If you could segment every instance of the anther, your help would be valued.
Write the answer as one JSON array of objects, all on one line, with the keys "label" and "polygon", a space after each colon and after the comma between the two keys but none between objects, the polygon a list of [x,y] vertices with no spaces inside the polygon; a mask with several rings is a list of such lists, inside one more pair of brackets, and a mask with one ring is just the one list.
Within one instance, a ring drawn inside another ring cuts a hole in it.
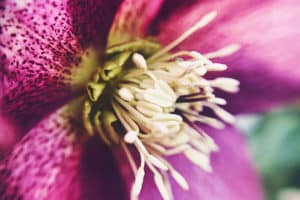
[{"label": "anther", "polygon": [[118,94],[122,99],[126,101],[130,101],[134,100],[134,97],[132,93],[129,89],[125,88],[122,88],[118,90]]},{"label": "anther", "polygon": [[230,45],[229,45],[225,47],[214,52],[208,53],[203,55],[207,58],[210,59],[214,58],[225,57],[233,54],[240,49],[240,45],[236,44],[232,44]]},{"label": "anther", "polygon": [[167,171],[168,169],[168,167],[166,166],[159,160],[155,157],[151,155],[150,154],[147,158],[153,165],[164,171]]},{"label": "anther", "polygon": [[132,61],[133,61],[137,68],[143,69],[147,69],[147,63],[145,59],[142,55],[138,53],[134,53],[132,57]]},{"label": "anther", "polygon": [[239,81],[235,79],[231,78],[227,78],[221,77],[210,81],[211,86],[214,87],[221,89],[227,92],[232,92],[234,93],[238,91],[239,89]]},{"label": "anther", "polygon": [[135,131],[129,131],[125,134],[124,139],[124,141],[127,143],[131,144],[135,142],[138,138],[138,133]]}]

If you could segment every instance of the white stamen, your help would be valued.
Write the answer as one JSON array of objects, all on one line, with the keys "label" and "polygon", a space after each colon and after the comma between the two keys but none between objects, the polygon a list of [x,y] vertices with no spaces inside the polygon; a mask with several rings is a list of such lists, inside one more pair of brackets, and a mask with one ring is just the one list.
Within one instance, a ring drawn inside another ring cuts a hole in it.
[{"label": "white stamen", "polygon": [[168,132],[168,128],[167,130],[166,126],[162,125],[161,123],[155,122],[153,124],[153,129],[152,129],[154,133],[158,132],[159,133],[164,134]]},{"label": "white stamen", "polygon": [[131,144],[135,142],[138,138],[137,135],[138,137],[138,133],[134,131],[129,131],[125,134],[124,139],[124,140],[126,143],[130,143]]},{"label": "white stamen", "polygon": [[223,64],[215,63],[207,65],[206,66],[207,70],[210,71],[223,71],[227,69],[227,65]]},{"label": "white stamen", "polygon": [[221,89],[227,92],[233,92],[233,93],[238,91],[239,89],[239,81],[235,79],[231,78],[227,78],[221,77],[222,78],[217,78],[213,80],[210,81],[211,86],[214,87]]},{"label": "white stamen", "polygon": [[132,59],[137,68],[143,69],[147,69],[147,63],[145,59],[142,55],[138,53],[134,53],[132,57]]},{"label": "white stamen", "polygon": [[156,183],[158,190],[159,188],[159,191],[162,196],[163,200],[171,200],[167,188],[166,188],[162,178],[161,175],[157,174],[155,174],[154,177],[155,185]]},{"label": "white stamen", "polygon": [[236,44],[232,44],[230,45],[229,45],[225,47],[214,52],[208,53],[203,55],[205,56],[205,57],[209,59],[216,58],[225,57],[233,54],[240,49],[240,45]]},{"label": "white stamen", "polygon": [[138,101],[136,104],[136,109],[147,116],[150,116],[151,117],[163,112],[163,109],[159,106],[155,104],[144,101]]},{"label": "white stamen", "polygon": [[212,169],[209,162],[209,156],[193,149],[188,149],[190,150],[186,150],[184,153],[188,159],[203,169],[208,172],[211,172],[212,170]]},{"label": "white stamen", "polygon": [[126,88],[122,88],[118,90],[118,93],[121,98],[126,101],[130,101],[134,100],[134,97],[130,90]]},{"label": "white stamen", "polygon": [[215,113],[217,115],[223,120],[228,123],[232,124],[235,123],[236,120],[235,117],[228,112],[223,109],[220,107],[212,103],[206,102],[207,103],[202,103],[206,106],[212,109]]},{"label": "white stamen", "polygon": [[149,155],[148,158],[149,161],[154,165],[164,171],[167,171],[168,169],[168,167],[166,166],[159,160],[155,157],[151,155]]},{"label": "white stamen", "polygon": [[226,105],[227,103],[225,99],[217,97],[212,97],[214,98],[210,99],[210,102],[217,103],[215,104],[222,105]]},{"label": "white stamen", "polygon": [[140,154],[141,163],[136,173],[135,178],[134,184],[133,184],[131,192],[131,199],[134,200],[132,199],[137,199],[138,195],[139,195],[142,188],[143,180],[144,180],[145,170],[144,172],[145,162],[144,157]]},{"label": "white stamen", "polygon": [[188,190],[189,188],[189,186],[187,182],[183,176],[175,170],[172,170],[170,171],[172,176],[176,181],[184,190]]},{"label": "white stamen", "polygon": [[194,70],[195,71],[197,75],[202,76],[206,74],[207,70],[205,67],[199,67]]},{"label": "white stamen", "polygon": [[152,119],[154,121],[164,122],[168,121],[172,121],[176,122],[181,123],[183,119],[182,118],[181,116],[174,114],[159,114],[155,115]]},{"label": "white stamen", "polygon": [[131,199],[137,199],[136,197],[140,194],[142,187],[143,182],[145,173],[144,168],[139,168],[135,176],[135,181],[133,186],[132,187],[132,196],[133,196],[135,197]]}]

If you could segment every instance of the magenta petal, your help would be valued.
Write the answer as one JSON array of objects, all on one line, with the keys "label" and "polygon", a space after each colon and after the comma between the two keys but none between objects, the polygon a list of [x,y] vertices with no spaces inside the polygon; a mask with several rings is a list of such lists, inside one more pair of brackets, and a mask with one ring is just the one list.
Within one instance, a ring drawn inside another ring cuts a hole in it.
[{"label": "magenta petal", "polygon": [[273,106],[282,104],[296,99],[300,97],[300,67],[298,67],[298,56],[300,53],[300,46],[296,43],[300,38],[299,22],[300,18],[299,7],[299,1],[295,0],[263,1],[200,1],[192,6],[177,10],[166,20],[162,19],[158,29],[160,31],[158,37],[163,43],[167,43],[177,37],[191,26],[205,14],[213,10],[217,10],[219,14],[217,18],[213,23],[202,30],[196,33],[178,48],[196,50],[203,53],[217,50],[231,43],[239,43],[242,48],[235,54],[225,59],[218,59],[218,62],[228,63],[229,69],[224,75],[234,77],[241,81],[241,92],[236,95],[232,95],[228,98],[230,110],[237,112],[250,112],[263,111]]},{"label": "magenta petal", "polygon": [[64,199],[68,200],[87,199],[91,200],[100,198],[107,199],[122,199],[122,187],[110,151],[99,143],[88,143],[86,147],[82,141],[78,140],[79,134],[84,134],[77,120],[61,109],[43,120],[36,126],[16,145],[11,153],[0,164],[0,199],[46,200],[57,200]]},{"label": "magenta petal", "polygon": [[[207,173],[187,160],[184,156],[180,155],[171,157],[168,159],[173,166],[184,176],[189,184],[190,188],[187,192],[179,187],[175,181],[170,178],[175,200],[187,199],[196,200],[202,199],[205,200],[240,200],[241,198],[244,200],[262,200],[263,196],[259,181],[256,173],[251,163],[245,144],[244,137],[233,128],[228,127],[220,132],[210,128],[205,129],[214,138],[220,149],[220,151],[212,155],[212,161],[213,173]],[[148,171],[145,178],[142,191],[140,195],[141,200],[161,199],[160,195],[157,190],[153,180],[152,174]],[[132,174],[125,160],[126,159],[119,156],[118,160],[121,164],[120,166],[128,191],[133,181]]]},{"label": "magenta petal", "polygon": [[120,43],[127,42],[133,40],[137,38],[143,38],[148,36],[146,34],[153,19],[157,14],[164,0],[137,0],[139,1],[133,0],[124,0],[120,6],[117,12],[112,25],[110,29],[108,40],[108,46],[115,45]]},{"label": "magenta petal", "polygon": [[17,132],[16,127],[14,127],[12,123],[2,115],[1,111],[0,113],[0,161],[1,159],[1,154],[4,152],[8,151],[13,146],[17,139]]},{"label": "magenta petal", "polygon": [[0,50],[1,60],[1,67],[0,76],[3,87],[3,103],[0,107],[4,107],[6,114],[18,119],[22,124],[26,125],[28,120],[32,120],[32,112],[35,118],[39,118],[50,111],[55,107],[61,104],[71,96],[70,81],[72,77],[72,70],[79,61],[79,56],[87,46],[94,45],[100,47],[104,47],[107,33],[118,5],[118,1],[111,3],[107,1],[87,1],[83,0],[67,1],[56,0],[46,1],[9,1],[1,2],[1,8],[0,12],[1,20]]},{"label": "magenta petal", "polygon": [[108,147],[98,140],[91,140],[86,146],[80,168],[81,170],[80,174],[81,192],[81,200],[97,200],[101,199],[106,200],[127,200],[126,194],[124,190],[120,173],[115,160],[112,154],[111,147]]},{"label": "magenta petal", "polygon": [[12,152],[0,165],[0,189],[2,192],[0,196],[1,199],[34,199],[57,199],[60,197],[64,199],[76,199],[78,196],[79,181],[77,176],[81,154],[81,146],[76,142],[75,137],[80,131],[72,127],[72,119],[68,118],[61,113],[57,112],[48,117],[31,130],[14,148]]}]

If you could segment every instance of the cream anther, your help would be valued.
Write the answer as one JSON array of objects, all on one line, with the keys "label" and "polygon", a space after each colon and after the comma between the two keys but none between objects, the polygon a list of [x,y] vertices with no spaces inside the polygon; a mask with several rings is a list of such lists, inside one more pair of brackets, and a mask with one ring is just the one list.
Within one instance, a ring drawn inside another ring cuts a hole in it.
[{"label": "cream anther", "polygon": [[210,102],[213,102],[219,105],[226,105],[227,104],[226,100],[222,98],[215,97],[211,99],[210,98]]},{"label": "cream anther", "polygon": [[223,64],[215,63],[211,64],[206,65],[207,70],[210,71],[223,71],[227,69],[227,65]]},{"label": "cream anther", "polygon": [[164,171],[167,171],[168,169],[168,167],[166,166],[159,160],[155,157],[151,155],[149,155],[148,158],[149,161],[155,166],[159,168]]},{"label": "cream anther", "polygon": [[155,122],[151,125],[153,125],[153,127],[152,131],[155,133],[157,133],[157,132],[161,134],[164,134],[168,132],[168,129],[162,124],[158,122]]},{"label": "cream anther", "polygon": [[132,57],[132,59],[137,68],[143,69],[147,69],[147,63],[145,59],[142,55],[138,53],[134,53]]},{"label": "cream anther", "polygon": [[225,57],[231,55],[240,49],[240,45],[236,44],[232,44],[230,45],[229,45],[225,47],[214,52],[208,53],[203,55],[207,58],[210,59],[214,58]]},{"label": "cream anther", "polygon": [[138,133],[135,131],[129,131],[125,134],[124,138],[124,140],[126,143],[130,143],[131,144],[135,142],[138,138]]},{"label": "cream anther", "polygon": [[132,93],[129,89],[125,88],[122,88],[118,90],[118,93],[121,98],[126,101],[130,101],[134,100],[134,97]]},{"label": "cream anther", "polygon": [[211,86],[214,87],[221,89],[227,92],[233,92],[233,93],[238,91],[239,89],[239,81],[235,79],[231,78],[220,77],[210,81]]}]

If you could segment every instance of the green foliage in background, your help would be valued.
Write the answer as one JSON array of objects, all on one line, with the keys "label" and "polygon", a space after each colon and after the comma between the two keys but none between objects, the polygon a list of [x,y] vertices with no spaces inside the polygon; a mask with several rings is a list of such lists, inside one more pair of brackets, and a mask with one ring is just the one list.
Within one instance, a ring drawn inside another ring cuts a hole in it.
[{"label": "green foliage in background", "polygon": [[294,106],[292,107],[272,112],[261,118],[254,128],[249,133],[250,142],[250,147],[254,155],[257,167],[261,174],[262,180],[265,186],[265,188],[270,200],[275,200],[278,193],[281,189],[288,188],[300,188],[300,106]]}]

